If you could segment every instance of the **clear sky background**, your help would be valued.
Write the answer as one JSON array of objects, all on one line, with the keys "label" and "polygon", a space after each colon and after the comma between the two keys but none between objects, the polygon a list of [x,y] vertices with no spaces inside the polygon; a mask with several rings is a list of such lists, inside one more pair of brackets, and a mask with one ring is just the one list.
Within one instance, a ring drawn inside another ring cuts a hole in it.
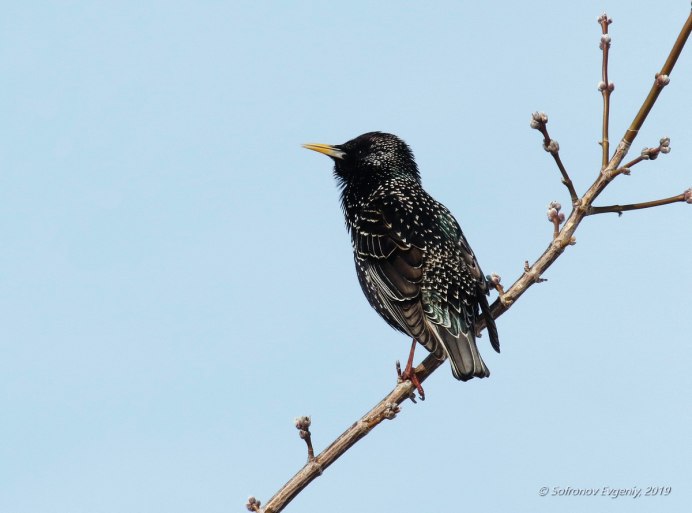
[{"label": "clear sky background", "polygon": [[[304,142],[340,143],[372,129],[397,133],[413,147],[427,190],[455,213],[486,273],[498,272],[507,286],[545,249],[552,235],[545,213],[549,200],[569,201],[555,166],[528,122],[532,111],[543,110],[579,193],[591,184],[600,166],[600,29],[595,20],[604,9],[614,18],[610,72],[614,83],[611,140],[619,140],[648,91],[690,9],[689,1],[632,2],[623,0],[564,2],[523,2],[239,2],[14,2],[3,5],[0,33],[0,510],[7,513],[242,512],[248,494],[266,501],[305,462],[306,450],[292,423],[295,415],[312,414],[314,444],[320,450],[393,388],[395,359],[405,359],[410,341],[387,326],[366,303],[358,286],[329,159],[299,147]],[[484,337],[479,345],[493,376],[486,381],[455,382],[446,363],[426,384],[427,401],[405,405],[396,421],[384,423],[302,493],[286,511],[681,512],[692,504],[692,343],[691,288],[692,206],[678,204],[653,210],[588,218],[576,234],[578,241],[498,323],[503,352],[496,356]],[[692,49],[688,47],[630,154],[670,136],[672,152],[615,181],[597,203],[628,203],[672,196],[692,185]],[[667,498],[552,497],[553,487],[673,487]]]}]

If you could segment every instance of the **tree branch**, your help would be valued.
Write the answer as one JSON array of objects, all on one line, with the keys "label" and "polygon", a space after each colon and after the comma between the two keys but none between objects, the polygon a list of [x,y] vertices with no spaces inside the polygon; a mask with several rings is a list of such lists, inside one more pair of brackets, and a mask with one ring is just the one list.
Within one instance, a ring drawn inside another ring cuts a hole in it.
[{"label": "tree branch", "polygon": [[648,95],[627,131],[620,144],[625,144],[628,148],[634,140],[659,95],[662,90],[670,81],[669,77],[673,69],[692,30],[692,13],[688,17],[669,55],[660,72],[656,74],[654,82]]},{"label": "tree branch", "polygon": [[[618,173],[612,174],[618,169],[662,89],[669,81],[669,76],[679,55],[692,30],[692,16],[691,12],[650,92],[610,160],[606,160],[598,177],[581,198],[577,196],[571,181],[559,158],[557,144],[549,138],[547,131],[541,130],[545,138],[544,146],[555,158],[573,202],[573,209],[560,231],[533,265],[527,265],[524,273],[514,284],[491,305],[491,316],[498,319],[532,284],[544,281],[541,276],[564,251],[566,247],[575,243],[574,234],[584,217],[596,213],[594,209],[611,207],[591,207],[593,202]],[[399,411],[399,405],[412,395],[414,387],[409,380],[399,384],[373,408],[343,433],[331,444],[318,455],[312,459],[273,496],[262,510],[266,513],[278,513],[313,480],[350,448],[384,420],[393,419]],[[420,382],[424,381],[444,362],[429,354],[415,370]],[[680,201],[692,203],[692,188],[680,195],[658,202],[664,204]],[[247,508],[252,511],[260,511],[259,502],[252,496],[248,501]],[[482,318],[478,327],[479,331],[485,328],[485,323]],[[640,209],[659,205],[641,204]],[[554,142],[554,152],[548,147]],[[608,152],[604,147],[604,156]]]},{"label": "tree branch", "polygon": [[621,205],[614,205],[598,207],[590,207],[586,215],[590,215],[606,213],[617,213],[620,215],[625,211],[635,210],[655,207],[678,202],[685,202],[689,203],[692,198],[692,189],[688,189],[688,190],[678,195],[671,197],[642,203]]},{"label": "tree branch", "polygon": [[670,138],[666,137],[660,139],[659,146],[654,148],[644,147],[640,155],[623,166],[609,172],[606,177],[611,180],[616,176],[620,174],[629,175],[633,166],[645,160],[654,160],[661,154],[666,154],[670,152]]},{"label": "tree branch", "polygon": [[610,96],[614,89],[614,84],[608,81],[608,59],[611,40],[610,36],[608,32],[608,28],[612,21],[604,12],[597,20],[602,29],[602,33],[600,47],[603,53],[602,62],[602,80],[599,84],[598,90],[602,92],[603,100],[602,142],[601,140],[602,152],[602,167],[605,168],[609,160],[609,124],[610,102]]},{"label": "tree branch", "polygon": [[556,140],[551,139],[548,133],[547,128],[548,117],[545,113],[539,112],[532,113],[531,127],[541,132],[544,138],[543,149],[552,155],[562,175],[562,183],[567,187],[573,206],[578,200],[578,195],[570,178],[563,164],[559,155],[559,145]]}]

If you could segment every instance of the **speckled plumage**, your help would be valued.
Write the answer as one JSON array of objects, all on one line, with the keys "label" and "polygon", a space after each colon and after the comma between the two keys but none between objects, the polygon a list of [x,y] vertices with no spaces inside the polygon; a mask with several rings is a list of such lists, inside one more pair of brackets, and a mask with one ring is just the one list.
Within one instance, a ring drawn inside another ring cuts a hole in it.
[{"label": "speckled plumage", "polygon": [[465,380],[475,377],[486,377],[490,374],[477,349],[475,339],[476,320],[481,313],[487,321],[492,345],[499,352],[497,331],[488,311],[487,284],[476,259],[457,222],[446,207],[433,199],[421,186],[420,176],[410,148],[396,136],[373,131],[338,146],[310,145],[306,147],[331,155],[335,163],[334,174],[341,188],[341,200],[347,227],[351,236],[357,273],[361,287],[370,304],[392,327],[409,335],[438,356],[449,355],[455,378]]}]

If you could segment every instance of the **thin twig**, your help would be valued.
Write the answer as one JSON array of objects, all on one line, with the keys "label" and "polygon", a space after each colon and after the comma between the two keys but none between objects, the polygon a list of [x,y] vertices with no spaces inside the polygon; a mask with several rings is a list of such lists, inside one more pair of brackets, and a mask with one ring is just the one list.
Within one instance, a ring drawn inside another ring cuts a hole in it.
[{"label": "thin twig", "polygon": [[311,422],[311,418],[308,416],[303,416],[295,419],[295,425],[299,432],[299,437],[305,440],[307,446],[308,456],[308,462],[309,462],[315,459],[313,446],[311,439],[311,433],[309,429]]},{"label": "thin twig", "polygon": [[613,170],[610,176],[611,179],[620,174],[629,175],[632,167],[637,164],[645,160],[655,160],[661,153],[666,154],[670,152],[670,138],[665,137],[660,140],[659,146],[654,148],[644,148],[639,156],[629,162],[623,166]]},{"label": "thin twig", "polygon": [[546,114],[541,112],[536,112],[532,114],[531,127],[541,132],[544,138],[543,149],[552,155],[562,175],[562,182],[568,189],[573,206],[579,201],[578,195],[563,163],[559,155],[559,145],[557,141],[550,138],[547,129],[548,118]]},{"label": "thin twig", "polygon": [[261,508],[261,501],[257,500],[256,498],[251,496],[250,498],[249,496],[247,503],[246,502],[246,507],[248,511],[256,513],[260,513],[262,511]]},{"label": "thin twig", "polygon": [[[566,182],[571,195],[576,199],[574,208],[557,236],[533,265],[528,267],[525,272],[506,292],[491,305],[491,317],[496,319],[509,309],[514,302],[534,283],[542,280],[541,276],[562,253],[566,247],[574,244],[573,236],[580,223],[588,214],[594,200],[603,191],[610,181],[606,176],[618,168],[635,138],[646,117],[654,104],[662,87],[655,84],[612,157],[605,168],[581,199],[576,196],[570,181]],[[399,410],[398,406],[411,396],[415,388],[409,380],[397,385],[388,395],[296,474],[270,499],[264,509],[264,513],[277,513],[283,510],[290,501],[324,470],[356,443],[384,420],[393,418]],[[691,12],[657,79],[658,84],[661,75],[669,75],[692,30],[692,14]],[[420,382],[424,381],[444,362],[430,353],[415,370]],[[684,201],[692,204],[692,188],[684,193]],[[481,319],[478,327],[479,331],[485,328],[485,321]],[[564,180],[567,173],[561,168]]]},{"label": "thin twig", "polygon": [[625,211],[635,210],[655,207],[680,202],[687,202],[688,193],[687,191],[683,193],[672,197],[652,201],[633,204],[604,206],[598,207],[590,207],[586,215],[592,215],[606,213],[617,213],[620,215]]},{"label": "thin twig", "polygon": [[601,144],[602,148],[602,169],[608,165],[610,151],[609,146],[609,124],[610,102],[610,96],[614,88],[614,84],[610,83],[608,79],[608,59],[611,42],[610,36],[608,32],[608,28],[612,21],[605,12],[598,18],[598,22],[601,26],[602,32],[600,47],[603,53],[602,62],[602,80],[599,85],[599,89],[602,93],[603,101],[602,138]]},{"label": "thin twig", "polygon": [[[268,501],[262,512],[267,513],[278,513],[313,480],[350,448],[384,420],[393,419],[399,411],[398,405],[407,400],[416,388],[409,381],[404,381],[396,386],[386,397],[342,434],[338,438],[298,472]],[[416,369],[420,382],[424,381],[442,362],[433,357],[435,365],[427,371],[421,363]]]},{"label": "thin twig", "polygon": [[554,228],[553,233],[553,239],[557,238],[559,234],[561,222],[562,223],[565,221],[565,217],[564,213],[560,212],[561,208],[561,203],[554,201],[548,205],[548,209],[547,213],[548,221],[552,223]]}]

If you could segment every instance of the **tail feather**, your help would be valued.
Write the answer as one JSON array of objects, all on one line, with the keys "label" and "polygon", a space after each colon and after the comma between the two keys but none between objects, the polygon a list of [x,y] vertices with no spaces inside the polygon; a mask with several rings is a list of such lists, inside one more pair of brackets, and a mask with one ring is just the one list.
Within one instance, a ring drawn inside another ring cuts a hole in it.
[{"label": "tail feather", "polygon": [[457,338],[444,328],[440,328],[437,332],[440,337],[440,341],[450,359],[453,374],[456,379],[463,381],[467,381],[475,377],[480,378],[488,377],[490,373],[481,356],[477,348],[474,335],[471,330],[459,334]]},{"label": "tail feather", "polygon": [[494,350],[498,353],[500,353],[500,348],[499,337],[495,322],[490,312],[490,309],[486,295],[482,294],[479,294],[479,303],[484,320],[486,321],[486,325],[491,344]]}]

